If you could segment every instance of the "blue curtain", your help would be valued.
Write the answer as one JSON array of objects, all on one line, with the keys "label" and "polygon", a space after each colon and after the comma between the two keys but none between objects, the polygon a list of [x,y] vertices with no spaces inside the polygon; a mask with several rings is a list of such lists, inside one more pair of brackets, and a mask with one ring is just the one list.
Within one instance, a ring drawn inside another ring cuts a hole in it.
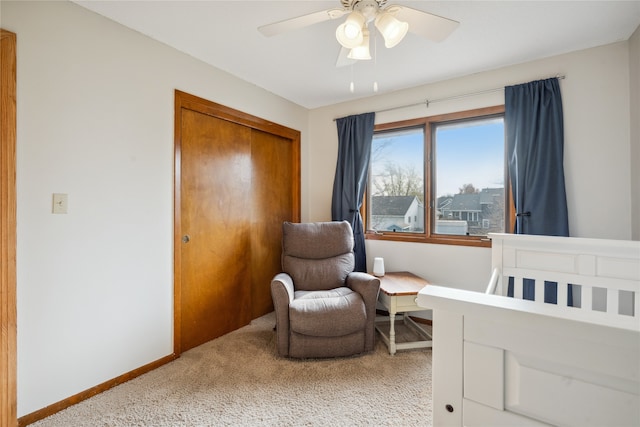
[{"label": "blue curtain", "polygon": [[366,255],[363,225],[360,211],[366,186],[374,127],[375,113],[365,113],[363,114],[337,119],[337,127],[339,144],[336,170],[334,182],[331,212],[333,221],[347,220],[352,226],[354,235],[355,271],[366,272]]},{"label": "blue curtain", "polygon": [[563,165],[563,154],[564,138],[562,102],[558,78],[553,78],[513,86],[505,87],[505,125],[508,159],[508,164],[517,216],[515,230],[516,234],[529,234],[563,236],[569,236],[568,220]]},{"label": "blue curtain", "polygon": [[[564,138],[562,102],[559,83],[557,77],[513,86],[505,87],[505,127],[509,174],[510,174],[516,213],[515,234],[528,234],[562,236],[569,236],[568,217],[566,199],[563,163],[563,154]],[[534,288],[533,283],[525,283],[523,293],[524,299],[533,299]],[[544,298],[550,302],[556,303],[554,298]],[[545,289],[545,294],[552,293],[552,289]],[[545,288],[552,287],[550,283],[545,283]],[[508,290],[512,295],[512,285]]]}]

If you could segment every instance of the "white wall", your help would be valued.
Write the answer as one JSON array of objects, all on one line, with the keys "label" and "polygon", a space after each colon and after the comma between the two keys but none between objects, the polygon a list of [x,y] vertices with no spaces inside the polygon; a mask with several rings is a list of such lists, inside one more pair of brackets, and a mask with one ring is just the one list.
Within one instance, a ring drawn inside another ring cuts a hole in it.
[{"label": "white wall", "polygon": [[630,104],[631,142],[630,158],[631,166],[631,193],[632,207],[631,211],[632,223],[632,236],[633,240],[640,240],[640,25],[629,40],[630,64],[629,68],[630,80],[630,88],[631,100]]},{"label": "white wall", "polygon": [[[302,131],[302,221],[330,220],[330,203],[337,149],[336,117],[528,81],[560,73],[568,76],[562,83],[566,122],[566,172],[571,232],[576,236],[630,239],[631,229],[631,167],[639,169],[637,161],[628,162],[630,125],[629,98],[629,43],[625,42],[359,101],[318,109],[310,112],[68,2],[0,2],[0,26],[17,34],[18,76],[18,413],[20,417],[172,353],[173,107],[173,92],[175,88]],[[436,283],[482,290],[489,274],[490,250],[482,248],[372,241],[367,243],[369,256],[385,256],[387,270],[412,270]],[[502,94],[498,93],[380,114],[378,123],[503,103]],[[55,192],[69,193],[69,215],[51,215],[51,195]],[[633,51],[638,58],[637,31]]]},{"label": "white wall", "polygon": [[[425,100],[481,91],[558,75],[567,76],[561,83],[565,122],[565,175],[568,203],[570,232],[572,236],[617,239],[631,239],[631,163],[629,159],[630,142],[629,87],[629,42],[622,42],[610,45],[563,55],[394,93],[312,110],[310,114],[310,156],[317,161],[309,165],[309,197],[311,220],[325,220],[330,218],[331,193],[337,153],[337,134],[334,118],[417,103]],[[377,241],[367,241],[369,265],[374,256],[384,256],[386,271],[411,270],[435,283],[477,290],[483,290],[490,274],[490,250],[486,248],[457,247],[442,245]],[[408,108],[377,114],[375,123],[381,123],[495,105],[504,103],[503,90],[492,93],[439,103]],[[636,158],[634,168],[640,168]]]},{"label": "white wall", "polygon": [[[17,34],[17,136],[18,251],[17,255],[18,337],[18,416],[28,414],[167,355],[173,352],[173,147],[174,89],[178,89],[302,131],[302,151],[305,156],[308,111],[69,2],[11,2],[1,1],[1,27]],[[51,214],[53,192],[69,193],[69,214]]]}]

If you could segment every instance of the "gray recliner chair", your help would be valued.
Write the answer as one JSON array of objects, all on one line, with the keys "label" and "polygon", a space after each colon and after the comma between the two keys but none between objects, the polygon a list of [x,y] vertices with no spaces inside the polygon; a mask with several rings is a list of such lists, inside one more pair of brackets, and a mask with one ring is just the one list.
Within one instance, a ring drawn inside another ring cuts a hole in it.
[{"label": "gray recliner chair", "polygon": [[366,273],[354,272],[355,259],[353,251],[354,243],[352,228],[347,221],[337,222],[297,223],[284,222],[283,229],[282,273],[277,274],[271,282],[271,290],[276,316],[276,346],[279,355],[296,358],[319,358],[347,356],[373,351],[375,342],[375,324],[376,304],[380,283],[379,279]]}]

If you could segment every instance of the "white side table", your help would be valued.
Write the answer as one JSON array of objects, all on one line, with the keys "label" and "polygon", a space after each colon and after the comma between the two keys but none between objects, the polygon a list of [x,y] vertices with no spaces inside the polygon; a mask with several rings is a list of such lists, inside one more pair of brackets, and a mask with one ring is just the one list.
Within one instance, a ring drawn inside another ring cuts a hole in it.
[{"label": "white side table", "polygon": [[[426,348],[432,347],[432,336],[409,317],[407,313],[415,311],[424,311],[425,307],[419,307],[416,302],[417,294],[423,287],[430,285],[427,281],[409,272],[387,272],[380,280],[380,290],[378,300],[389,312],[389,316],[376,316],[376,329],[387,346],[391,355],[395,354],[397,350],[407,349]],[[396,343],[395,328],[395,319],[397,313],[402,313],[402,318],[405,324],[416,332],[421,339],[409,342]],[[389,331],[384,330],[379,323],[390,321]]]}]

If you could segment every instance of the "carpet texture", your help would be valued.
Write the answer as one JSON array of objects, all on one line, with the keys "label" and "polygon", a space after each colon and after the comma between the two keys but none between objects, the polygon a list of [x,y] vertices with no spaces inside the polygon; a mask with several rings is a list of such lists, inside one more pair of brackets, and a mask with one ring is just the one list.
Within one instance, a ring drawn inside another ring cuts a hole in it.
[{"label": "carpet texture", "polygon": [[432,422],[431,393],[431,349],[401,351],[391,356],[378,336],[375,352],[363,356],[339,359],[299,361],[279,358],[275,352],[274,312],[255,320],[249,325],[184,353],[180,358],[157,369],[33,424],[38,427],[73,426],[327,426],[430,426]]}]

